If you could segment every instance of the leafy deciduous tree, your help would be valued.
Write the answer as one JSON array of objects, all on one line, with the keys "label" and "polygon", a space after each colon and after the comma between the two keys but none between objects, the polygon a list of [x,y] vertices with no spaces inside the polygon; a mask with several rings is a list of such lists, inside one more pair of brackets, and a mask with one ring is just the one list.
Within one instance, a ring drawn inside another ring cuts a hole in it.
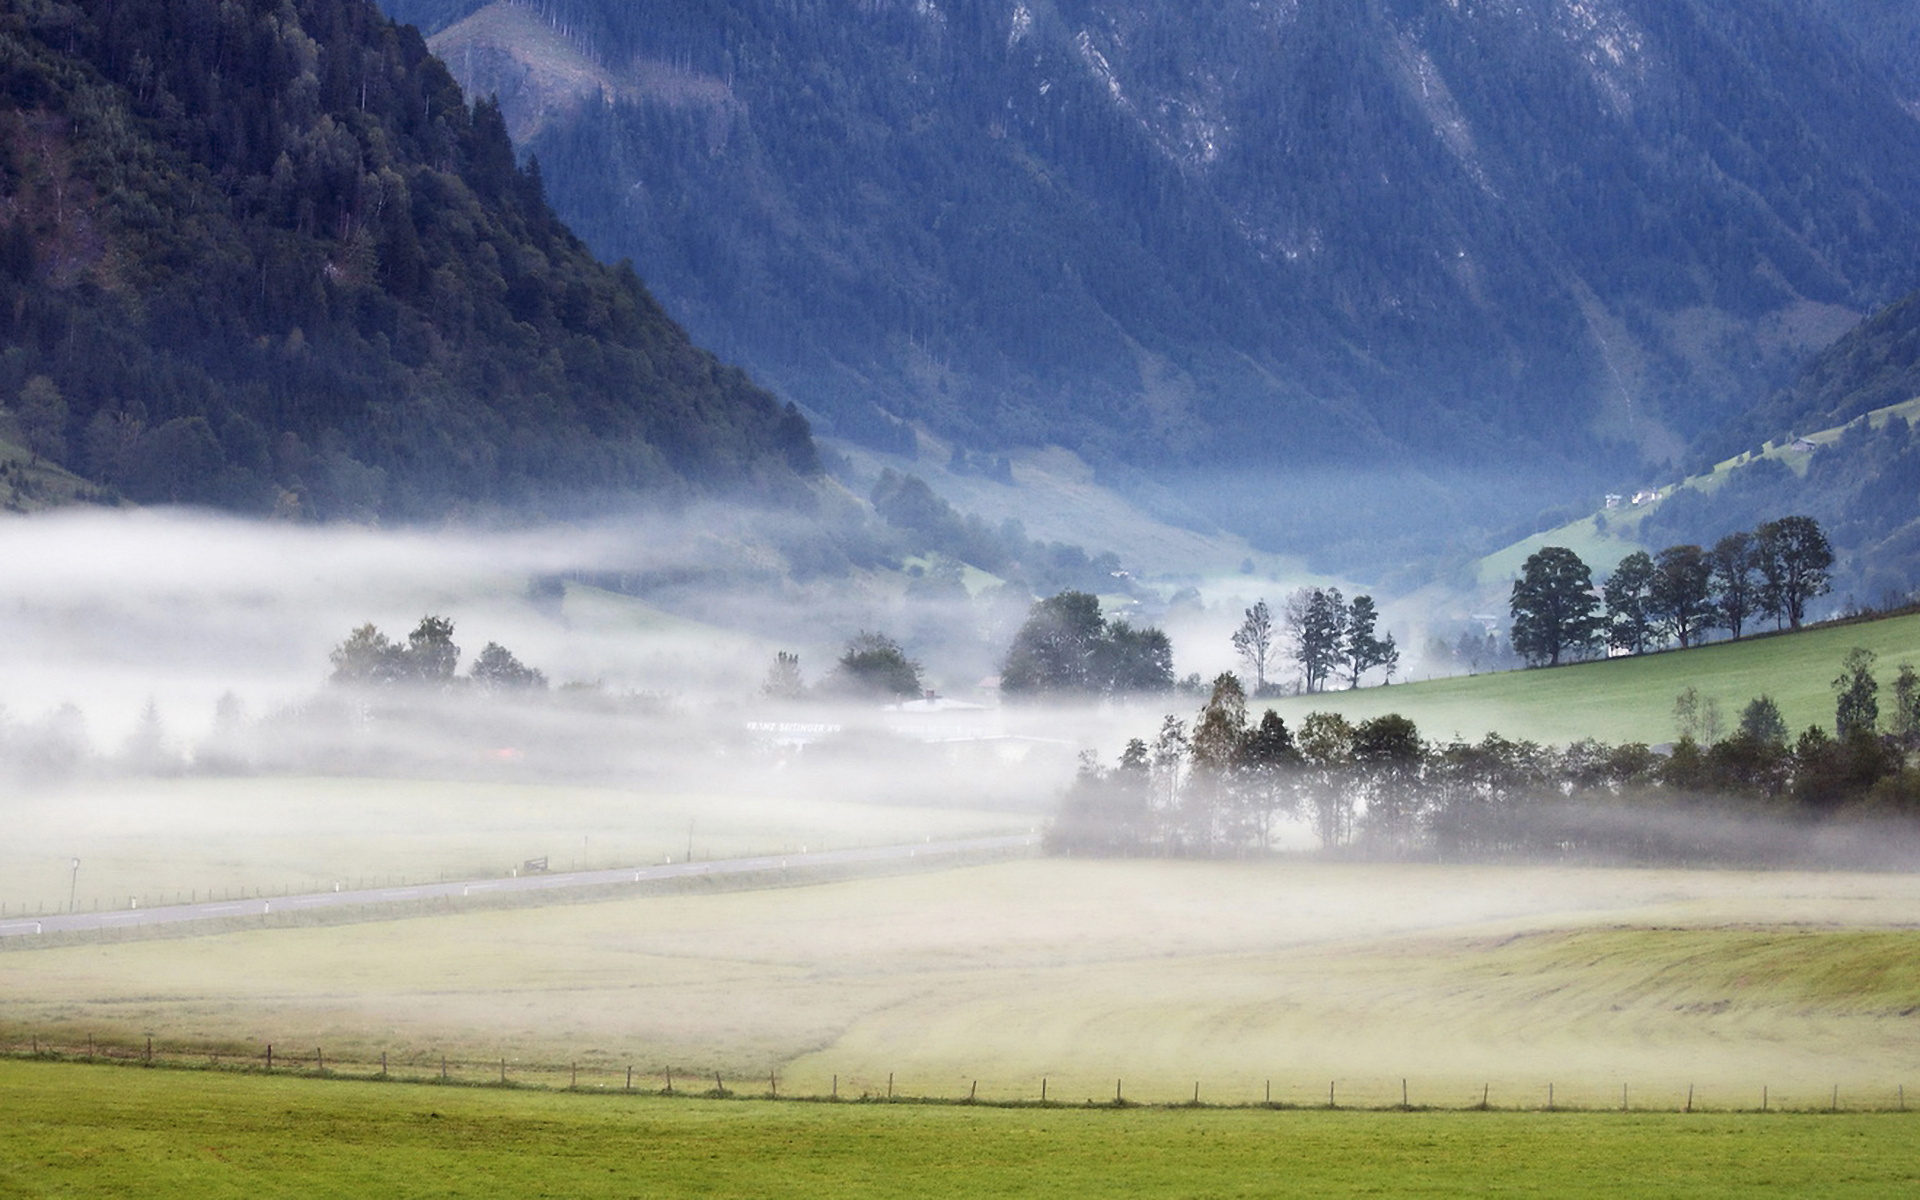
[{"label": "leafy deciduous tree", "polygon": [[1843,662],[1841,673],[1832,683],[1836,696],[1836,733],[1842,742],[1857,737],[1874,735],[1878,724],[1878,698],[1879,684],[1872,674],[1877,656],[1870,650],[1856,646],[1847,655]]},{"label": "leafy deciduous tree", "polygon": [[869,697],[918,698],[922,693],[920,663],[908,657],[900,645],[885,634],[863,631],[850,640],[837,663],[834,682],[837,690],[852,695]]},{"label": "leafy deciduous tree", "polygon": [[1646,650],[1653,636],[1653,617],[1651,611],[1651,596],[1655,565],[1650,555],[1643,551],[1635,551],[1622,558],[1603,588],[1609,645],[1614,649],[1637,655]]},{"label": "leafy deciduous tree", "polygon": [[1657,558],[1650,588],[1649,606],[1663,634],[1675,637],[1682,649],[1687,648],[1703,629],[1712,623],[1715,615],[1711,586],[1711,566],[1702,548],[1691,544],[1672,546],[1662,550]]},{"label": "leafy deciduous tree", "polygon": [[1751,533],[1737,532],[1720,539],[1709,553],[1712,588],[1718,605],[1720,623],[1736,641],[1741,637],[1746,621],[1754,614],[1758,601],[1759,586],[1755,575],[1756,561],[1755,539]]},{"label": "leafy deciduous tree", "polygon": [[1761,525],[1756,533],[1757,559],[1763,580],[1762,599],[1764,609],[1795,630],[1801,627],[1808,602],[1830,591],[1831,581],[1829,570],[1835,560],[1829,541],[1817,522],[1808,516],[1790,516]]},{"label": "leafy deciduous tree", "polygon": [[1571,550],[1563,547],[1545,547],[1531,555],[1523,565],[1522,577],[1514,582],[1511,593],[1512,641],[1515,650],[1534,664],[1558,665],[1564,656],[1581,655],[1589,649],[1601,625],[1588,566]]}]

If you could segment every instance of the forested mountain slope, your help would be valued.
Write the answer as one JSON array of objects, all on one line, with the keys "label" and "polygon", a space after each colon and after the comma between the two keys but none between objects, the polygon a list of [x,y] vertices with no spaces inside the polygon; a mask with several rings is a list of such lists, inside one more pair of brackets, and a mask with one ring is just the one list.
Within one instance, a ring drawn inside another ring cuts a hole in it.
[{"label": "forested mountain slope", "polygon": [[472,106],[412,28],[399,28],[361,0],[23,0],[0,11],[0,394],[33,449],[137,500],[195,502],[332,517],[421,516],[516,505],[552,509],[631,489],[781,488],[817,466],[805,419],[686,339],[628,268],[601,265],[548,208],[538,174],[520,168],[496,106]]},{"label": "forested mountain slope", "polygon": [[[1165,479],[1206,471],[1200,502],[1284,540],[1362,517],[1445,526],[1526,497],[1564,495],[1659,464],[1787,379],[1796,363],[1872,308],[1920,283],[1920,127],[1888,62],[1861,53],[1862,21],[1842,25],[1824,0],[1421,0],[1171,4],[1160,0],[658,0],[641,6],[604,0],[385,0],[400,18],[422,23],[458,75],[493,93],[541,163],[557,208],[604,254],[630,255],[676,317],[850,437],[899,444],[903,416],[982,447],[1054,441]],[[1239,472],[1332,470],[1278,503],[1267,476],[1236,490]],[[1424,491],[1322,482],[1381,465],[1399,483],[1433,481]]]}]

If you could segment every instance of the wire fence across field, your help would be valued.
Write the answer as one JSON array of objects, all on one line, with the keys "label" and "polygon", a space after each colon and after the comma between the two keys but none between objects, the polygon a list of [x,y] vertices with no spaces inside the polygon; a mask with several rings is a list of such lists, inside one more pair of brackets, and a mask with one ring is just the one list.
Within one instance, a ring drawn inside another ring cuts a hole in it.
[{"label": "wire fence across field", "polygon": [[1014,1081],[948,1076],[940,1081],[870,1073],[782,1075],[778,1070],[751,1079],[709,1070],[647,1067],[611,1062],[605,1058],[559,1063],[516,1058],[456,1057],[420,1050],[337,1056],[320,1046],[189,1046],[153,1038],[137,1042],[31,1036],[0,1043],[0,1057],[113,1065],[136,1068],[264,1074],[300,1078],[696,1099],[825,1103],[1114,1109],[1123,1108],[1221,1110],[1429,1112],[1830,1113],[1909,1112],[1904,1083],[1875,1086],[1804,1085],[1747,1089],[1692,1085],[1581,1082],[1531,1084],[1423,1085],[1415,1077],[1307,1080],[1283,1073],[1261,1080],[1197,1081],[1175,1092],[1163,1086],[1130,1090],[1124,1076],[1096,1081],[1082,1075],[1037,1075]]}]

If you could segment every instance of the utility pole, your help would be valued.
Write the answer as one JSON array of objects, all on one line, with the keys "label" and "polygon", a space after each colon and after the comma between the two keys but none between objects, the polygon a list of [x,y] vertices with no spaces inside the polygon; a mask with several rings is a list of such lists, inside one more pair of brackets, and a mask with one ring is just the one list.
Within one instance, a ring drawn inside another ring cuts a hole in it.
[{"label": "utility pole", "polygon": [[80,866],[80,860],[75,856],[71,861],[71,872],[69,910],[70,913],[76,912],[77,878],[77,873]]}]

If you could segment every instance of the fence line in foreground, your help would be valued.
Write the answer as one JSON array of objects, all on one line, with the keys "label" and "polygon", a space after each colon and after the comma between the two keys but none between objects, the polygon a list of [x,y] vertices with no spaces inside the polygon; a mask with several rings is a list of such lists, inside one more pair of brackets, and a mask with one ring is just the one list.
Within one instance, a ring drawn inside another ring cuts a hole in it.
[{"label": "fence line in foreground", "polygon": [[1427,1112],[1828,1113],[1908,1112],[1904,1085],[1848,1091],[1836,1084],[1796,1090],[1797,1099],[1782,1102],[1782,1092],[1765,1083],[1745,1101],[1719,1093],[1719,1104],[1703,1098],[1694,1084],[1679,1092],[1655,1087],[1637,1095],[1629,1084],[1621,1083],[1618,1101],[1572,1101],[1550,1081],[1541,1089],[1516,1088],[1504,1098],[1487,1081],[1472,1095],[1437,1101],[1419,1096],[1411,1078],[1330,1080],[1323,1095],[1275,1099],[1271,1078],[1254,1094],[1206,1091],[1199,1079],[1176,1097],[1129,1093],[1124,1077],[1113,1080],[1112,1095],[1089,1096],[1083,1101],[1064,1099],[1048,1075],[1017,1094],[980,1094],[980,1079],[972,1078],[952,1094],[913,1094],[896,1088],[894,1072],[881,1083],[832,1074],[827,1090],[808,1092],[785,1086],[777,1070],[762,1078],[725,1080],[721,1071],[641,1070],[631,1063],[538,1062],[504,1057],[456,1059],[434,1051],[365,1059],[328,1054],[323,1046],[167,1046],[148,1036],[141,1042],[101,1042],[89,1034],[84,1044],[33,1035],[0,1043],[0,1058],[106,1064],[143,1068],[282,1075],[286,1077],[716,1100],[755,1100],[791,1103],[905,1104],[1010,1108],[1177,1109],[1307,1111]]}]

